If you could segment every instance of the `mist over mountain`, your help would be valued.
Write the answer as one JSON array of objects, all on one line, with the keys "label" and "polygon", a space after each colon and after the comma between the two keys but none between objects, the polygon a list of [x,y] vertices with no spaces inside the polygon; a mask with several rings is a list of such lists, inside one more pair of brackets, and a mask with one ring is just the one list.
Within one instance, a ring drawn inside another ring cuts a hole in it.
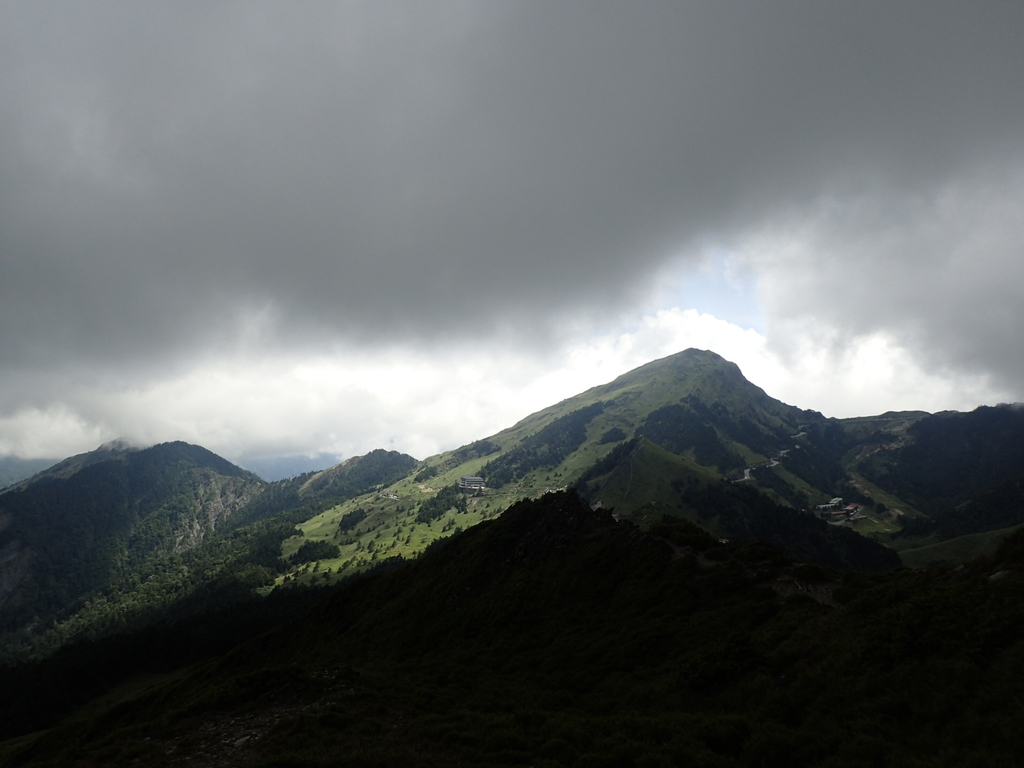
[{"label": "mist over mountain", "polygon": [[338,457],[332,454],[320,453],[313,456],[299,455],[293,455],[264,458],[247,458],[238,463],[258,475],[262,479],[269,482],[290,478],[302,474],[324,470],[338,463]]},{"label": "mist over mountain", "polygon": [[2,456],[0,460],[0,490],[32,476],[56,463],[58,459],[26,459],[15,456]]}]

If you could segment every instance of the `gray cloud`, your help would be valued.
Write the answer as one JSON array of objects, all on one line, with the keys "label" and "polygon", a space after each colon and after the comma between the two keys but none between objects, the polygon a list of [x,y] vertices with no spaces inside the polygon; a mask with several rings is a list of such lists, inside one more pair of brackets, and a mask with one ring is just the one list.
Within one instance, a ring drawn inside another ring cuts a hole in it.
[{"label": "gray cloud", "polygon": [[835,335],[829,343],[842,347],[854,338],[881,332],[899,341],[920,360],[932,367],[987,374],[995,387],[1024,396],[1024,357],[1017,352],[1024,314],[1024,163],[959,179],[917,195],[896,195],[890,190],[824,201],[813,211],[802,211],[800,221],[789,220],[752,236],[746,246],[753,266],[765,274],[761,288],[776,324],[776,346],[782,348],[811,320]]},{"label": "gray cloud", "polygon": [[[1006,350],[1024,324],[1017,304],[1022,228],[1005,226],[1019,206],[1002,215],[966,197],[941,207],[942,190],[998,190],[1008,165],[1019,169],[1023,151],[1024,5],[999,2],[922,2],[628,3],[7,3],[0,10],[0,351],[7,408],[38,395],[14,383],[76,366],[81,377],[161,375],[202,355],[247,348],[322,344],[332,339],[371,344],[437,342],[453,335],[543,341],[564,317],[628,310],[671,257],[698,256],[702,245],[791,225],[808,237],[788,258],[758,258],[778,328],[792,315],[796,274],[809,292],[841,289],[872,310],[871,321],[829,308],[817,315],[852,334],[881,327],[920,341],[944,364],[1012,379],[1021,364]],[[1001,215],[996,243],[982,236],[994,215]],[[988,265],[975,272],[952,265],[979,257]],[[907,288],[925,283],[942,304]],[[862,205],[847,217],[821,212]]]}]

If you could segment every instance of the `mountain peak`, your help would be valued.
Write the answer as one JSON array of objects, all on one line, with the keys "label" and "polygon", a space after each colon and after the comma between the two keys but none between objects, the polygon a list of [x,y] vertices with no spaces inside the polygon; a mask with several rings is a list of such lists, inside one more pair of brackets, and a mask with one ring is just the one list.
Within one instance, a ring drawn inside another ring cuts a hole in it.
[{"label": "mountain peak", "polygon": [[691,376],[695,375],[716,373],[747,382],[739,366],[735,363],[710,350],[704,350],[693,348],[689,348],[678,353],[654,361],[650,364],[653,368],[664,367],[679,373]]},{"label": "mountain peak", "polygon": [[649,381],[653,375],[668,374],[673,380],[691,379],[711,375],[723,376],[733,381],[746,381],[737,365],[712,351],[693,348],[689,348],[680,352],[646,363],[618,377],[604,387],[616,389],[643,381]]},{"label": "mountain peak", "polygon": [[645,392],[648,396],[662,399],[666,402],[676,402],[681,398],[693,397],[709,405],[719,403],[728,408],[747,408],[751,403],[776,413],[781,409],[799,411],[771,398],[760,388],[745,378],[738,365],[709,350],[690,348],[648,363],[621,375],[611,382],[593,389],[589,394],[605,397],[632,390]]},{"label": "mountain peak", "polygon": [[66,458],[44,470],[3,490],[5,492],[16,490],[22,490],[37,483],[69,478],[86,467],[109,460],[126,453],[139,450],[139,446],[132,444],[127,438],[116,438],[101,445],[94,450]]},{"label": "mountain peak", "polygon": [[94,450],[67,458],[25,480],[3,489],[0,494],[15,490],[24,490],[34,485],[59,480],[67,480],[86,468],[109,461],[125,461],[132,457],[147,457],[151,461],[158,459],[163,460],[185,459],[198,465],[207,466],[225,475],[234,476],[249,473],[204,448],[179,441],[146,446],[122,437],[104,443]]},{"label": "mountain peak", "polygon": [[403,453],[381,449],[376,449],[364,455],[352,457],[334,466],[316,473],[301,486],[300,494],[304,496],[312,495],[322,497],[333,495],[340,496],[352,494],[372,483],[388,484],[411,472],[419,463],[415,458]]},{"label": "mountain peak", "polygon": [[125,452],[131,450],[136,450],[148,447],[147,445],[134,441],[124,437],[119,437],[101,444],[95,451],[118,452]]}]

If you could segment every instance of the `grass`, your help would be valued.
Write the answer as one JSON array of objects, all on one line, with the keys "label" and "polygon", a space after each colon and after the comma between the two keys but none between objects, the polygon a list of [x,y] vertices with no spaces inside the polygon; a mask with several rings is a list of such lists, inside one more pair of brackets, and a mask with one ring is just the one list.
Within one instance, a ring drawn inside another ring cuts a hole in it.
[{"label": "grass", "polygon": [[[687,459],[671,453],[645,439],[632,459],[613,470],[602,484],[602,506],[614,508],[617,512],[643,527],[656,519],[648,519],[647,508],[658,510],[676,506],[677,494],[671,485],[673,480],[682,476],[702,478],[708,482],[717,482],[717,476],[712,470],[702,467]],[[660,518],[660,510],[655,516]]]},{"label": "grass", "polygon": [[[848,471],[849,477],[859,489],[877,503],[881,503],[891,510],[898,510],[904,514],[912,516],[922,516],[922,513],[895,496],[885,491],[862,476],[852,471]],[[894,518],[899,516],[894,513]]]},{"label": "grass", "polygon": [[[465,529],[498,515],[521,498],[535,498],[550,490],[563,488],[573,483],[589,467],[613,449],[614,443],[600,444],[600,436],[613,426],[628,427],[621,414],[612,414],[607,419],[600,415],[588,426],[587,441],[557,466],[547,467],[529,473],[517,483],[468,499],[468,511],[462,514],[451,510],[439,519],[426,524],[415,520],[416,509],[422,501],[436,494],[437,490],[455,483],[464,475],[477,475],[494,454],[458,462],[456,450],[428,459],[428,463],[442,470],[424,483],[416,483],[413,473],[385,489],[347,501],[297,525],[302,534],[283,541],[281,556],[286,559],[293,555],[304,542],[321,540],[339,545],[339,557],[299,565],[277,579],[274,586],[286,583],[327,584],[371,567],[380,560],[391,557],[413,558],[433,542],[459,528]],[[599,399],[593,392],[574,398],[542,411],[491,439],[496,444],[509,446],[519,437],[540,428],[562,415]],[[345,515],[357,509],[366,510],[367,517],[351,531],[339,532],[338,525]]]},{"label": "grass", "polygon": [[[142,674],[131,678],[78,708],[72,715],[62,722],[59,730],[76,732],[80,734],[87,733],[94,722],[105,714],[118,708],[129,709],[135,700],[174,682],[185,679],[187,672],[180,670],[163,674]],[[38,744],[45,745],[50,739],[51,729],[38,732],[0,742],[0,764],[4,764],[15,756],[31,750]]]},{"label": "grass", "polygon": [[952,539],[919,547],[904,549],[898,553],[907,567],[920,568],[938,562],[947,562],[962,563],[980,556],[992,554],[997,548],[1000,542],[1021,526],[1014,526],[1006,528],[980,533],[966,535]]},{"label": "grass", "polygon": [[[418,484],[407,478],[386,489],[389,494],[395,494],[399,498],[391,498],[380,493],[367,494],[332,508],[298,525],[303,534],[286,539],[282,546],[282,557],[288,559],[306,541],[325,541],[339,546],[339,557],[297,565],[277,579],[274,586],[292,582],[305,585],[328,584],[371,567],[379,561],[392,557],[413,558],[433,542],[454,532],[457,528],[466,529],[499,514],[520,497],[537,495],[542,489],[517,487],[518,492],[504,489],[468,499],[466,513],[450,510],[441,517],[428,523],[418,522],[415,517],[419,502],[436,494],[438,488],[450,484],[446,476],[455,473],[470,474],[463,464],[455,468],[424,483]],[[367,510],[367,517],[353,529],[341,533],[338,526],[344,516],[357,509]],[[481,462],[478,458],[468,464]]]},{"label": "grass", "polygon": [[891,522],[882,519],[876,515],[862,511],[863,519],[853,521],[853,529],[862,535],[885,534],[891,534],[898,531],[898,527]]}]

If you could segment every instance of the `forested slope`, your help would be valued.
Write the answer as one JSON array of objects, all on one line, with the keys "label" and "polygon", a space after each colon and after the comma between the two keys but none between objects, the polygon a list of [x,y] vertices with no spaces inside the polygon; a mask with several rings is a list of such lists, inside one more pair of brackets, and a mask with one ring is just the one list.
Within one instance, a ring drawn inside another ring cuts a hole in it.
[{"label": "forested slope", "polygon": [[1017,687],[1024,660],[1024,536],[1012,537],[995,557],[954,570],[847,575],[790,560],[760,542],[722,545],[688,523],[656,525],[648,535],[584,504],[571,492],[520,503],[495,521],[485,522],[398,571],[332,591],[306,616],[185,675],[28,740],[5,745],[2,765],[61,765],[73,760],[181,764],[325,766],[329,765],[750,766],[925,766],[1012,765],[1023,748]]},{"label": "forested slope", "polygon": [[43,656],[72,641],[99,637],[229,606],[252,599],[257,588],[269,585],[287,566],[281,558],[281,542],[296,533],[295,525],[354,495],[395,479],[415,465],[415,459],[396,452],[379,451],[349,460],[321,487],[308,488],[316,473],[269,484],[203,448],[182,443],[166,443],[143,450],[104,447],[94,453],[73,457],[0,496],[0,665]]}]

